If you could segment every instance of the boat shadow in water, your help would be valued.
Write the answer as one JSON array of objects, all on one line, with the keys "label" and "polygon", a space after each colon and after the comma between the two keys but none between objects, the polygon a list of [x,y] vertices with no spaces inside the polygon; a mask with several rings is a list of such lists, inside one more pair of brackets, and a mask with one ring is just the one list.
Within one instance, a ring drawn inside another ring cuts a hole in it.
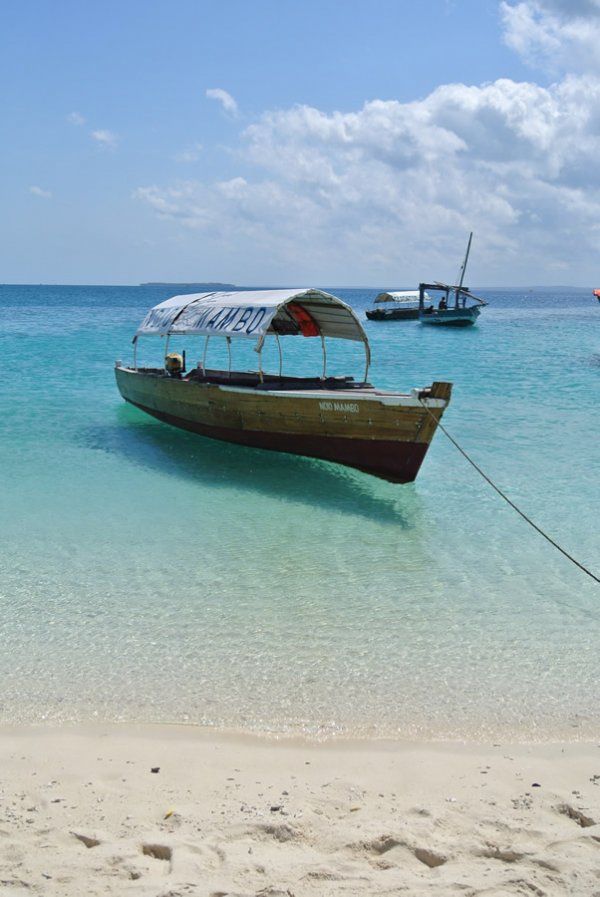
[{"label": "boat shadow in water", "polygon": [[400,486],[387,483],[362,473],[328,462],[298,456],[235,445],[188,433],[148,419],[135,410],[125,406],[117,410],[115,424],[84,428],[79,435],[87,448],[117,455],[131,463],[169,475],[209,486],[253,491],[313,507],[318,506],[349,515],[357,515],[382,523],[388,523],[410,530],[418,526],[420,518],[420,501],[412,484]]}]

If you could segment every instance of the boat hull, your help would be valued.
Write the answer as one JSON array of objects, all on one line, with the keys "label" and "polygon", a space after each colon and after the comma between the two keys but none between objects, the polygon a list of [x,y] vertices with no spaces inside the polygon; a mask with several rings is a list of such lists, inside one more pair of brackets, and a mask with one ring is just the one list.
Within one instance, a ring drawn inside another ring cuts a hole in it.
[{"label": "boat hull", "polygon": [[328,390],[281,390],[241,387],[171,378],[160,373],[116,367],[116,379],[119,390],[124,399],[157,419],[200,435],[242,445],[332,461],[398,483],[412,482],[417,475],[439,421],[449,401],[451,386],[445,383],[434,384],[422,397],[378,392],[371,387]]},{"label": "boat hull", "polygon": [[430,312],[420,313],[419,318],[420,322],[427,325],[438,326],[463,327],[467,327],[475,324],[480,312],[479,307],[475,306],[470,308],[458,309],[452,308],[439,310],[435,309]]},{"label": "boat hull", "polygon": [[379,321],[398,320],[417,320],[419,317],[419,308],[399,309],[389,308],[391,309],[370,309],[366,310],[366,319]]}]

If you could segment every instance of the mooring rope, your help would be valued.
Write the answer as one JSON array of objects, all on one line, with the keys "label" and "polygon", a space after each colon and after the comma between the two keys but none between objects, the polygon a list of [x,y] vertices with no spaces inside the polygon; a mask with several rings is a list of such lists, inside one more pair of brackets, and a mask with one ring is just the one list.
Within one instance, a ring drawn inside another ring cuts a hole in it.
[{"label": "mooring rope", "polygon": [[600,583],[600,578],[593,573],[564,549],[524,513],[491,479],[472,459],[467,453],[451,435],[441,422],[437,420],[430,410],[425,404],[422,399],[419,399],[422,405],[434,420],[436,420],[437,425],[449,440],[468,462],[497,493],[505,501],[535,530],[555,548],[587,575],[598,583]]}]

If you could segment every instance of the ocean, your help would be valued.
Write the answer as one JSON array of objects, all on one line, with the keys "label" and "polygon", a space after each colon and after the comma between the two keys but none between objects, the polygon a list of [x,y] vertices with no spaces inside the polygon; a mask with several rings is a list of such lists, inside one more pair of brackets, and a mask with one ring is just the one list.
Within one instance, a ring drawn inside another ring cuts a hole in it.
[{"label": "ocean", "polygon": [[[63,723],[99,721],[182,723],[277,735],[342,736],[478,740],[595,739],[599,734],[598,649],[600,642],[600,586],[539,535],[501,499],[439,429],[415,484],[394,485],[336,465],[220,443],[176,430],[124,404],[114,384],[113,362],[132,359],[131,337],[148,308],[179,291],[167,285],[115,286],[0,286],[0,345],[5,366],[0,394],[2,497],[0,505],[0,723]],[[425,327],[417,322],[368,322],[364,316],[378,289],[332,289],[364,318],[372,350],[371,383],[406,390],[442,379],[454,382],[453,398],[442,422],[454,439],[526,515],[584,566],[600,577],[599,480],[600,305],[588,289],[474,290],[490,301],[475,327],[464,330]],[[362,377],[362,356],[350,346],[351,369],[342,366],[341,347],[334,347],[330,365]],[[284,371],[301,364],[298,339],[284,349]],[[160,363],[162,345],[147,339],[143,351]]]}]

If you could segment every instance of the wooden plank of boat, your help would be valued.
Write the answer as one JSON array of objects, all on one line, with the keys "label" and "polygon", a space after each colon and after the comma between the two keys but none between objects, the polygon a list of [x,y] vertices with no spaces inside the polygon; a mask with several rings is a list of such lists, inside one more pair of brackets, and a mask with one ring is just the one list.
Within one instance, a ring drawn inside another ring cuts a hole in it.
[{"label": "wooden plank of boat", "polygon": [[[203,362],[186,374],[169,354],[166,369],[116,365],[116,383],[124,399],[158,419],[196,433],[234,443],[323,459],[352,467],[397,483],[410,482],[416,477],[440,419],[450,399],[451,385],[443,382],[406,394],[377,390],[366,381],[355,382],[351,377],[332,378],[325,375],[311,378],[285,377],[281,373],[222,371],[209,370]],[[280,334],[320,336],[324,344],[324,332],[333,337],[364,341],[368,369],[370,354],[366,334],[352,309],[334,296],[313,290],[241,292],[182,297],[162,303],[147,315],[136,335],[182,333],[226,336],[255,337],[260,349],[267,333],[278,340]]]}]

